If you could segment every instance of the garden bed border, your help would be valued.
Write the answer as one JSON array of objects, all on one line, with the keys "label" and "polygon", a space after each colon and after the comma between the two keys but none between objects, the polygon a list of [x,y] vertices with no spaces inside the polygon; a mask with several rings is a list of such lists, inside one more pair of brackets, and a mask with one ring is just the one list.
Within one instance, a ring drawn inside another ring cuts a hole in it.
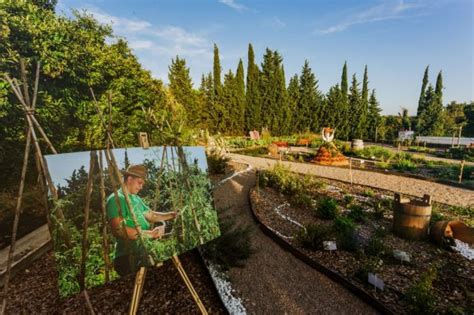
[{"label": "garden bed border", "polygon": [[249,191],[248,198],[252,216],[257,224],[263,232],[282,248],[290,253],[314,269],[322,273],[337,283],[342,285],[362,300],[383,314],[394,314],[394,311],[387,306],[359,287],[355,285],[338,273],[328,268],[309,257],[301,251],[290,244],[279,236],[262,222],[256,213],[254,204],[251,196],[256,187],[256,186]]}]

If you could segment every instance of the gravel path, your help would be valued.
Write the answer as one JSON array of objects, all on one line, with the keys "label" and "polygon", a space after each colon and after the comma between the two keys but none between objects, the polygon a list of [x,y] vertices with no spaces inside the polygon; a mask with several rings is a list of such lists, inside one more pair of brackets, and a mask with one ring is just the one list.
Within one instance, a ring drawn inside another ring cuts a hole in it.
[{"label": "gravel path", "polygon": [[255,252],[245,263],[243,268],[232,268],[228,273],[233,287],[237,292],[249,314],[375,314],[376,311],[341,286],[299,260],[289,253],[285,251],[259,230],[251,216],[248,196],[250,188],[255,185],[255,172],[251,171],[239,175],[217,187],[214,194],[215,202],[222,209],[229,208],[228,215],[237,215],[239,225],[253,227],[251,234],[252,246]]},{"label": "gravel path", "polygon": [[[474,192],[471,190],[454,187],[427,181],[400,176],[384,174],[374,172],[359,170],[352,170],[353,178],[353,183],[402,193],[403,194],[422,197],[424,193],[431,195],[434,201],[455,206],[470,206],[474,205]],[[283,164],[291,167],[292,171],[304,174],[309,174],[338,180],[346,182],[350,182],[350,177],[348,169],[333,167],[283,161]],[[256,168],[267,168],[271,167],[279,161],[275,160],[229,153],[228,155],[232,160],[236,162],[249,164]]]}]

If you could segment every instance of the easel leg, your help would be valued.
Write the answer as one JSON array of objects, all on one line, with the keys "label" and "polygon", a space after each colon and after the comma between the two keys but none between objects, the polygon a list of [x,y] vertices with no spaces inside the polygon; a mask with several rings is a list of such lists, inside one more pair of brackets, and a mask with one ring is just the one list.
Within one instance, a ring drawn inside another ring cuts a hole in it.
[{"label": "easel leg", "polygon": [[139,304],[139,302],[141,298],[146,275],[146,268],[142,266],[136,274],[134,290],[133,292],[132,299],[129,312],[129,315],[135,315],[137,312]]},{"label": "easel leg", "polygon": [[197,305],[199,309],[203,315],[207,315],[208,313],[194,288],[185,271],[178,257],[179,256],[174,255],[172,259],[174,264],[181,276]]}]

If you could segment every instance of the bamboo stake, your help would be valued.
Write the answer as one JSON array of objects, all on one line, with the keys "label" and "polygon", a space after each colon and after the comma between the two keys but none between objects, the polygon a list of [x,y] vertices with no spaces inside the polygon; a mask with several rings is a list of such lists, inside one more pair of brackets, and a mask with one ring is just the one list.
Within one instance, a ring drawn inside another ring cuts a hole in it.
[{"label": "bamboo stake", "polygon": [[110,263],[109,256],[109,248],[107,232],[106,208],[106,201],[105,186],[103,172],[103,155],[102,151],[99,151],[99,173],[100,187],[101,203],[102,225],[103,250],[104,257],[105,273],[105,281],[108,282],[110,281],[109,274]]},{"label": "bamboo stake", "polygon": [[8,289],[9,282],[11,271],[11,266],[13,258],[13,254],[15,249],[17,232],[20,214],[25,178],[28,164],[28,160],[30,148],[31,140],[31,130],[32,129],[28,130],[26,143],[23,164],[22,168],[20,185],[19,190],[15,212],[14,224],[13,225],[11,243],[8,255],[6,275],[5,276],[4,290],[3,294],[4,296],[2,305],[1,314],[5,314],[6,308]]},{"label": "bamboo stake", "polygon": [[145,282],[146,274],[146,270],[148,270],[144,267],[141,267],[137,273],[136,272],[135,284],[130,307],[129,312],[130,315],[134,315],[138,312],[139,302],[142,296],[144,283]]},{"label": "bamboo stake", "polygon": [[27,105],[31,104],[30,102],[30,98],[28,90],[28,84],[26,74],[26,70],[24,60],[23,58],[20,58],[20,67],[21,79],[23,83],[23,95]]},{"label": "bamboo stake", "polygon": [[40,65],[40,61],[37,62],[37,63],[35,79],[35,82],[33,96],[33,100],[31,106],[32,109],[35,110],[37,98],[38,88],[39,81]]},{"label": "bamboo stake", "polygon": [[84,213],[83,238],[82,236],[82,249],[81,266],[79,276],[79,283],[81,291],[84,291],[86,288],[85,284],[86,270],[86,264],[88,248],[88,239],[89,213],[90,207],[91,197],[93,186],[93,175],[97,156],[95,151],[91,151],[90,156],[90,161],[88,178],[86,190]]}]

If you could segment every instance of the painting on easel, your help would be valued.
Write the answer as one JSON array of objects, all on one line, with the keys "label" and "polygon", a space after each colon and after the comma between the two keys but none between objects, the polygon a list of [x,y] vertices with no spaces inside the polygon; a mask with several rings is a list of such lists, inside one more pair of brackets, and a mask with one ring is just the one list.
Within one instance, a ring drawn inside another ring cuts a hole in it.
[{"label": "painting on easel", "polygon": [[54,229],[53,238],[59,277],[60,296],[67,296],[135,272],[141,267],[153,266],[214,239],[220,235],[217,214],[213,206],[211,187],[207,172],[206,154],[203,147],[164,147],[116,149],[45,156],[53,182],[57,189],[59,198],[51,213]]}]

